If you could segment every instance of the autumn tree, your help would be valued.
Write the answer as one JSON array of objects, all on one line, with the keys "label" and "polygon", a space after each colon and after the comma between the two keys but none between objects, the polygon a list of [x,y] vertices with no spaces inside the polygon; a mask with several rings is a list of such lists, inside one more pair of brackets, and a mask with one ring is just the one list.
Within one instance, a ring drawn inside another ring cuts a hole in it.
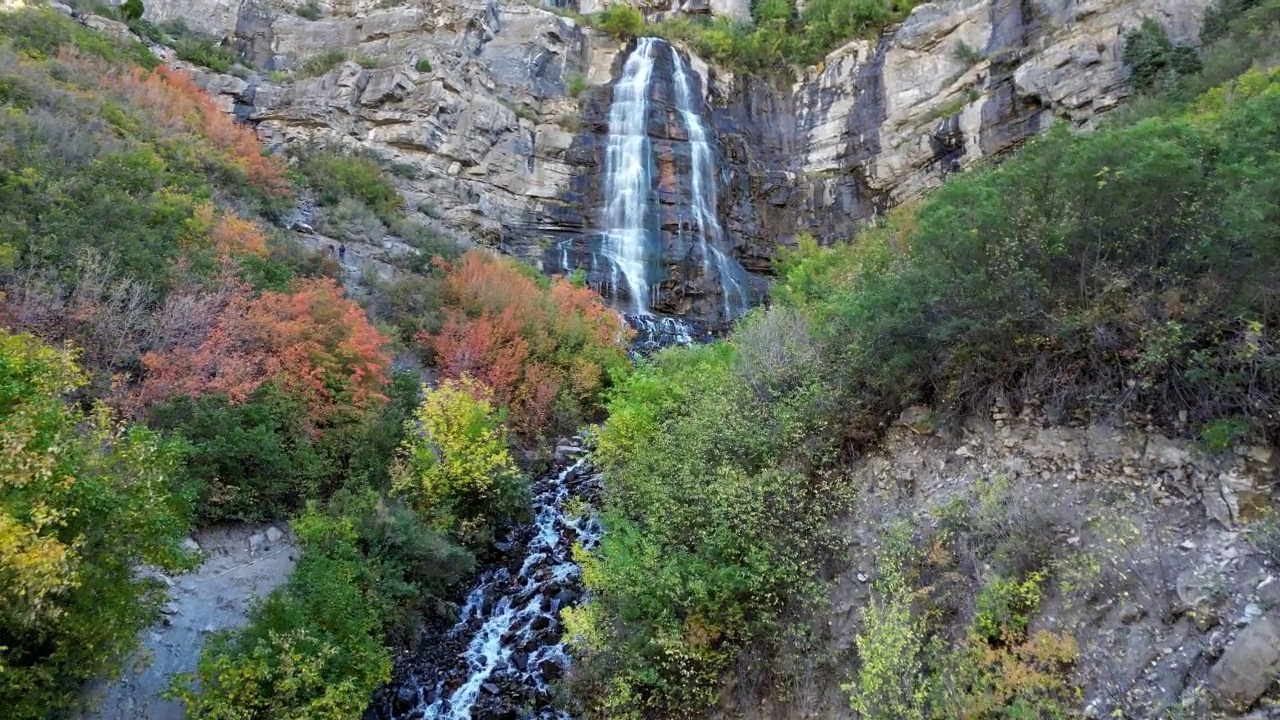
[{"label": "autumn tree", "polygon": [[451,265],[445,282],[445,302],[449,310],[444,326],[439,333],[420,337],[433,352],[443,376],[453,378],[468,376],[491,388],[494,403],[509,409],[512,429],[523,438],[542,437],[576,426],[584,414],[595,408],[611,376],[627,366],[625,347],[628,332],[617,313],[605,307],[597,294],[559,279],[548,283],[514,261],[473,250]]},{"label": "autumn tree", "polygon": [[205,163],[240,177],[260,192],[272,197],[289,197],[292,191],[286,175],[284,163],[276,156],[264,155],[262,145],[251,129],[239,124],[219,107],[208,93],[198,85],[189,73],[164,66],[151,70],[137,67],[105,74],[107,85],[150,113],[162,129],[172,134],[192,134],[206,142],[193,144],[190,149],[204,154]]},{"label": "autumn tree", "polygon": [[491,402],[487,388],[469,377],[458,380],[446,380],[438,388],[426,388],[423,401],[406,425],[401,464],[394,471],[394,487],[421,516],[434,519],[438,527],[452,531],[465,542],[476,546],[488,540],[497,521],[518,515],[525,511],[528,501],[526,485],[510,454],[500,413]]},{"label": "autumn tree", "polygon": [[164,598],[163,587],[136,574],[135,567],[145,562],[176,570],[185,561],[178,544],[185,531],[183,505],[171,490],[170,475],[180,458],[180,448],[144,428],[119,426],[103,407],[87,415],[64,399],[85,380],[67,352],[50,349],[31,337],[0,331],[0,704],[12,719],[43,718],[74,703],[81,682],[121,666],[119,658],[136,646],[138,632],[153,621]]},{"label": "autumn tree", "polygon": [[388,340],[370,324],[362,309],[343,295],[340,287],[330,279],[309,279],[296,282],[289,293],[265,292],[254,298],[242,287],[228,297],[207,332],[181,343],[152,352],[142,357],[148,373],[133,402],[136,408],[175,395],[196,396],[225,393],[233,402],[243,402],[265,382],[275,382],[282,390],[303,400],[310,420],[317,428],[341,412],[363,411],[386,399],[383,392],[391,359],[384,349]]}]

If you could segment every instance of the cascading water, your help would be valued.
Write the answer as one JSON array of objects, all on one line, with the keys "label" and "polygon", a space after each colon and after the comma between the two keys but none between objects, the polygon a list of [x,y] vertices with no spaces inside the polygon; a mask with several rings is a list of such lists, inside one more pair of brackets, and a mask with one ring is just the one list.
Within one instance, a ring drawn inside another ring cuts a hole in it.
[{"label": "cascading water", "polygon": [[[648,123],[650,85],[655,59],[653,50],[657,42],[655,38],[640,38],[635,49],[625,62],[621,76],[615,84],[608,122],[609,133],[605,156],[604,209],[603,219],[605,224],[602,252],[611,263],[611,284],[615,300],[623,302],[622,309],[627,313],[639,316],[649,315],[651,286],[648,275],[651,251],[651,164]],[[625,294],[619,284],[619,275],[625,284]]]},{"label": "cascading water", "polygon": [[559,611],[581,600],[581,569],[571,560],[574,543],[590,549],[599,541],[602,530],[595,516],[571,515],[566,507],[570,499],[598,492],[599,476],[591,473],[584,458],[535,482],[534,523],[511,530],[511,536],[496,545],[510,560],[481,574],[462,606],[457,622],[441,637],[427,639],[431,646],[423,659],[415,664],[398,686],[381,691],[365,717],[435,720],[469,720],[493,717],[550,720],[568,720],[569,714],[556,707],[549,685],[568,668],[569,658],[560,640]]},{"label": "cascading water", "polygon": [[[570,241],[562,244],[553,260],[566,275],[582,267],[637,330],[637,346],[643,349],[690,342],[711,327],[721,327],[750,308],[751,286],[749,276],[733,255],[717,212],[717,148],[715,138],[702,114],[702,98],[694,71],[674,47],[657,38],[638,38],[613,87],[613,98],[607,118],[608,133],[604,155],[603,197],[598,251],[570,256]],[[699,299],[693,326],[671,313],[671,307],[689,295]],[[680,293],[691,293],[672,297],[663,261],[679,264]],[[674,195],[660,197],[656,187],[674,176]],[[659,136],[650,133],[663,124],[685,129]],[[655,83],[670,82],[670,92],[662,92]],[[674,154],[664,152],[667,143],[675,149]],[[655,150],[653,136],[664,144]],[[675,234],[664,241],[664,232]]]},{"label": "cascading water", "polygon": [[691,186],[690,209],[697,240],[696,245],[702,261],[704,275],[718,277],[722,287],[724,319],[731,320],[749,309],[746,272],[738,262],[731,257],[725,243],[725,235],[717,214],[717,187],[713,171],[713,147],[700,112],[700,98],[695,102],[694,86],[686,63],[675,48],[669,46],[673,67],[676,107],[688,132],[691,157]]}]

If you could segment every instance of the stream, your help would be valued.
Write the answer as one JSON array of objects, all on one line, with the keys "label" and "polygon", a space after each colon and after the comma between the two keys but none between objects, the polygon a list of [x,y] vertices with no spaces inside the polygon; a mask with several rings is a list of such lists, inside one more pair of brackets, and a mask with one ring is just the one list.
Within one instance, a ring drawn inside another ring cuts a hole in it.
[{"label": "stream", "polygon": [[597,517],[569,514],[572,498],[596,500],[602,478],[586,461],[580,438],[557,449],[557,466],[532,484],[534,522],[512,527],[494,544],[501,557],[478,576],[452,626],[434,634],[429,630],[416,657],[401,667],[394,684],[378,692],[365,716],[366,720],[485,720],[566,719],[572,717],[556,702],[551,683],[564,676],[571,662],[561,639],[560,610],[582,600],[581,570],[571,557],[575,543],[589,549],[598,543],[602,531]]}]

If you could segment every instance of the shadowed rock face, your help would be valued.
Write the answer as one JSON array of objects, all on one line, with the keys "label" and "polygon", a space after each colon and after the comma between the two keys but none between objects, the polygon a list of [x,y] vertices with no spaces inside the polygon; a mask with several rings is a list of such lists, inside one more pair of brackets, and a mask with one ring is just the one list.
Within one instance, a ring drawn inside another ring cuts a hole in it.
[{"label": "shadowed rock face", "polygon": [[[379,69],[345,63],[319,77],[281,85],[263,79],[205,75],[203,80],[271,144],[329,142],[364,147],[416,171],[399,183],[411,208],[423,208],[422,219],[489,247],[522,257],[553,273],[582,267],[593,285],[602,286],[604,271],[593,257],[604,223],[601,215],[609,104],[629,48],[567,19],[521,2],[410,0],[391,8],[379,0],[332,0],[319,21],[306,20],[267,0],[151,0],[146,8],[153,21],[182,18],[195,28],[228,38],[260,69],[287,68],[332,49],[378,60]],[[1128,94],[1122,60],[1124,33],[1150,16],[1180,42],[1195,42],[1208,0],[945,0],[924,5],[877,41],[853,40],[793,79],[732,75],[686,55],[701,100],[699,112],[715,136],[715,207],[729,252],[753,276],[752,297],[759,298],[775,252],[805,230],[825,242],[852,235],[860,222],[935,187],[950,172],[1009,151],[1058,120],[1085,128]],[[663,56],[655,64],[647,132],[652,142],[654,212],[662,247],[654,269],[653,311],[708,323],[723,320],[723,284],[688,243],[692,161],[687,127],[674,107],[673,63]]]}]

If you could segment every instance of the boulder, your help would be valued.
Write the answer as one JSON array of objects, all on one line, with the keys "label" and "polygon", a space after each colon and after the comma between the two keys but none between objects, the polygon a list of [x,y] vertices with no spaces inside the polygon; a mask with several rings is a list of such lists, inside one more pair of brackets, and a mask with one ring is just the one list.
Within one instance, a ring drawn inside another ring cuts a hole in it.
[{"label": "boulder", "polygon": [[395,713],[399,715],[406,713],[412,709],[417,703],[417,692],[411,687],[402,685],[396,689],[392,701],[392,707]]},{"label": "boulder", "polygon": [[1250,475],[1234,471],[1220,473],[1216,479],[1207,482],[1201,491],[1202,502],[1207,514],[1227,529],[1231,529],[1258,516],[1265,511],[1269,504],[1265,491],[1257,487]]},{"label": "boulder", "polygon": [[1190,460],[1190,453],[1185,449],[1166,437],[1157,434],[1153,434],[1148,437],[1144,457],[1147,462],[1164,467],[1179,468],[1187,464]]},{"label": "boulder", "polygon": [[1280,622],[1274,613],[1259,618],[1239,633],[1235,640],[1227,647],[1222,657],[1211,669],[1208,679],[1209,692],[1217,707],[1227,711],[1240,712],[1248,709],[1267,691],[1280,675]]},{"label": "boulder", "polygon": [[414,73],[406,68],[402,67],[390,67],[370,72],[367,83],[360,98],[360,104],[365,107],[376,107],[386,103],[404,100],[414,89],[416,84]]}]

